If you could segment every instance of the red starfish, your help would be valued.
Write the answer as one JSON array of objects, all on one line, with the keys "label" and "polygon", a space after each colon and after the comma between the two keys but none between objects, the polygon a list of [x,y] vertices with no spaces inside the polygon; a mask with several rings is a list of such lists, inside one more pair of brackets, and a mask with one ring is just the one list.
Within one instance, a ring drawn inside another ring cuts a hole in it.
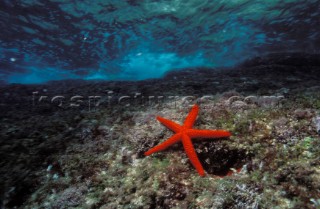
[{"label": "red starfish", "polygon": [[170,146],[180,141],[182,141],[185,151],[187,155],[191,162],[198,172],[200,176],[204,176],[204,170],[198,158],[192,143],[191,138],[215,138],[228,137],[232,134],[230,132],[223,130],[203,130],[191,129],[197,117],[199,109],[198,105],[194,105],[191,110],[182,126],[172,121],[158,116],[157,120],[176,133],[171,137],[162,143],[152,148],[143,154],[147,156],[160,151],[164,150]]}]

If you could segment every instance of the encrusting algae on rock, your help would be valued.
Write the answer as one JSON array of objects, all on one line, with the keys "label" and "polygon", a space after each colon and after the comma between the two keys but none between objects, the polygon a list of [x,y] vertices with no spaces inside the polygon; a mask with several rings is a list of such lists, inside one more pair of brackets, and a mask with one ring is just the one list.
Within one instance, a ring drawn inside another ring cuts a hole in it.
[{"label": "encrusting algae on rock", "polygon": [[[121,86],[116,91],[123,95],[142,90],[143,84],[149,84],[151,93],[172,95],[174,91],[168,83],[172,82],[170,74],[167,79],[116,84],[112,82],[103,82],[94,84],[76,83],[69,89],[61,90],[62,83],[30,86],[8,86],[2,91],[9,91],[16,97],[3,99],[6,111],[1,112],[3,128],[1,134],[1,155],[2,159],[1,174],[5,180],[1,182],[3,204],[10,208],[183,208],[319,208],[320,168],[320,139],[317,127],[320,99],[316,85],[320,82],[307,82],[310,78],[306,77],[295,83],[284,83],[285,74],[276,76],[272,81],[273,88],[267,90],[269,95],[283,96],[278,102],[267,102],[262,93],[266,92],[265,86],[256,83],[265,83],[264,70],[259,69],[259,74],[251,66],[244,77],[256,82],[243,84],[236,82],[229,82],[242,76],[242,70],[223,72],[196,70],[185,72],[171,72],[181,80],[177,85],[181,95],[194,95],[194,99],[189,103],[181,97],[151,106],[132,105],[128,106],[97,107],[94,111],[88,111],[87,107],[80,109],[62,108],[42,103],[30,113],[30,107],[20,108],[13,104],[22,101],[28,101],[31,96],[27,93],[41,89],[56,90],[52,95],[63,92],[70,97],[79,90],[89,93],[96,89],[100,91]],[[190,103],[198,103],[201,109],[193,127],[202,130],[227,130],[233,135],[226,139],[193,140],[194,149],[201,164],[206,173],[205,177],[198,176],[181,145],[175,144],[169,147],[166,152],[159,152],[151,157],[145,157],[144,153],[164,140],[171,137],[172,133],[155,119],[157,115],[179,121],[188,115]],[[300,77],[298,71],[289,71],[291,76]],[[217,78],[222,82],[218,87],[213,83]],[[226,175],[231,171],[235,171],[241,167],[241,172],[235,172],[230,176]],[[199,86],[203,86],[200,91],[209,97],[199,96]],[[320,76],[306,74],[316,80]],[[252,94],[253,88],[257,95],[253,99]],[[194,91],[192,84],[198,86]]]}]

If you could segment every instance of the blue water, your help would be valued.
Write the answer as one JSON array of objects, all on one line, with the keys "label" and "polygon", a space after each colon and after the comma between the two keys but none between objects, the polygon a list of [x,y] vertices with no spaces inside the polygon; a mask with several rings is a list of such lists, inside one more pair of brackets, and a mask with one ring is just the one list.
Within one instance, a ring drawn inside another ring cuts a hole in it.
[{"label": "blue water", "polygon": [[0,81],[10,83],[39,83],[52,80],[71,79],[137,80],[162,77],[168,70],[195,67],[229,67],[234,66],[249,58],[273,52],[294,51],[313,53],[319,53],[320,45],[320,1],[312,0],[259,0],[255,1],[245,0],[218,0],[214,1],[192,0],[155,1],[119,0],[108,1],[104,0],[83,0],[75,1],[53,0],[44,3],[34,0],[24,0],[16,1],[2,0],[0,10],[0,22],[1,26],[0,41]]}]

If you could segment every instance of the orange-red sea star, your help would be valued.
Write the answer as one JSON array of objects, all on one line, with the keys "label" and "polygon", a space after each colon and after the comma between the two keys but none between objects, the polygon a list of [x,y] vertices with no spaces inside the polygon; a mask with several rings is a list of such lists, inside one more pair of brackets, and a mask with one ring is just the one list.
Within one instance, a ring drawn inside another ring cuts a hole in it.
[{"label": "orange-red sea star", "polygon": [[191,110],[182,126],[172,121],[158,116],[157,119],[159,121],[168,128],[176,133],[171,137],[162,143],[152,148],[143,154],[147,156],[160,151],[164,150],[170,146],[180,141],[182,141],[185,151],[192,164],[198,172],[200,176],[205,176],[204,170],[198,158],[192,143],[191,138],[215,138],[228,137],[231,135],[230,132],[223,130],[203,130],[191,129],[197,117],[199,109],[198,105],[194,105]]}]

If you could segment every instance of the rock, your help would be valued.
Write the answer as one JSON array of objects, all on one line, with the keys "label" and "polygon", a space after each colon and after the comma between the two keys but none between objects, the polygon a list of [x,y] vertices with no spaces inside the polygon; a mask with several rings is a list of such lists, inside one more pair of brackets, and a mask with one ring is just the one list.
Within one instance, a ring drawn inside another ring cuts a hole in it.
[{"label": "rock", "polygon": [[315,126],[318,134],[320,135],[320,116],[316,116],[313,120]]}]

